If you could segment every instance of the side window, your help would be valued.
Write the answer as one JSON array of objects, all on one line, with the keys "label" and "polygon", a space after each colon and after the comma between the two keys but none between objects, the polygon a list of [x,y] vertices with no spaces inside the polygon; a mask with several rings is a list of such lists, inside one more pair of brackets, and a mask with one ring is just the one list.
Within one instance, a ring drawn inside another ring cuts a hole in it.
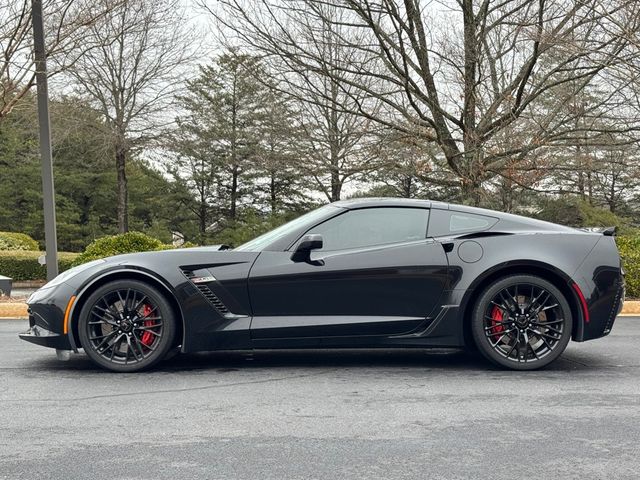
[{"label": "side window", "polygon": [[324,245],[322,251],[331,251],[420,240],[425,239],[429,215],[429,210],[418,208],[367,208],[363,209],[352,210],[331,219],[311,229],[306,233],[323,235]]},{"label": "side window", "polygon": [[433,209],[431,216],[431,221],[429,227],[429,236],[434,237],[467,233],[487,230],[497,223],[498,218],[483,215],[461,212]]}]

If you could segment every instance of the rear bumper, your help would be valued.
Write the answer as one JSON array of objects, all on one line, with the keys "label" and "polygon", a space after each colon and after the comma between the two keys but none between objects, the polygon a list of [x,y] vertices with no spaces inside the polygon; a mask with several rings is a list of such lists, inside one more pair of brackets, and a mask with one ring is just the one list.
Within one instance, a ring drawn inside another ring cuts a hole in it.
[{"label": "rear bumper", "polygon": [[590,292],[587,298],[589,317],[588,322],[583,320],[579,333],[574,340],[583,341],[600,338],[607,335],[611,332],[617,316],[621,311],[623,307],[625,296],[625,288],[624,279],[618,268],[617,271],[611,269],[603,269],[595,275],[592,282],[583,281],[585,288],[592,287],[586,291]]}]

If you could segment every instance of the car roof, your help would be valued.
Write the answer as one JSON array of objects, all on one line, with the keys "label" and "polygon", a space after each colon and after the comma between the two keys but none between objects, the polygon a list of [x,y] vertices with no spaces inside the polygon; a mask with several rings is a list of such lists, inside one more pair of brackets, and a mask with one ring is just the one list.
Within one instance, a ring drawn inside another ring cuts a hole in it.
[{"label": "car roof", "polygon": [[334,206],[347,209],[353,209],[371,207],[407,207],[430,208],[448,208],[448,204],[435,201],[420,199],[385,197],[363,197],[337,201],[332,203]]}]

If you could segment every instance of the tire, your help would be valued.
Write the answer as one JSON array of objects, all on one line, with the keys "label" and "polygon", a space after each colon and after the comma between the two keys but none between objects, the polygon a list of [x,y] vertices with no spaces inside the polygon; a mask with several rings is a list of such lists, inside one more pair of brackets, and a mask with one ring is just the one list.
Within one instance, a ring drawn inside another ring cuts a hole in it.
[{"label": "tire", "polygon": [[481,354],[490,361],[500,366],[516,370],[532,370],[544,367],[554,361],[562,354],[571,338],[572,318],[570,306],[561,291],[551,283],[543,278],[531,275],[512,275],[498,280],[487,287],[480,295],[472,311],[471,328],[474,341]]},{"label": "tire", "polygon": [[169,349],[163,360],[169,360],[174,358],[181,354],[181,348],[179,347],[176,347]]},{"label": "tire", "polygon": [[176,321],[174,312],[165,296],[155,288],[143,282],[135,280],[118,280],[105,284],[97,289],[89,296],[81,309],[78,326],[79,337],[81,345],[90,359],[103,368],[117,372],[135,372],[150,368],[166,357],[172,347],[176,330]]}]

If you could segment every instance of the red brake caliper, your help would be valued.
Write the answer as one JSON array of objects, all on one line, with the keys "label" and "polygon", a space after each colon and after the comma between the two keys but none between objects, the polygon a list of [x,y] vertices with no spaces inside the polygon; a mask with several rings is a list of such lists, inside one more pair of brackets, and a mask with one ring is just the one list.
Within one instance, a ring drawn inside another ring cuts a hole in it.
[{"label": "red brake caliper", "polygon": [[[141,337],[141,341],[145,346],[149,346],[153,343],[153,339],[154,335],[149,331],[144,331]],[[143,307],[143,317],[149,316],[153,310],[151,306],[146,303]],[[144,320],[144,326],[150,327],[154,324],[153,320]]]},{"label": "red brake caliper", "polygon": [[503,318],[503,313],[501,309],[496,306],[495,305],[491,313],[492,337],[497,338],[504,329],[502,322]]}]

